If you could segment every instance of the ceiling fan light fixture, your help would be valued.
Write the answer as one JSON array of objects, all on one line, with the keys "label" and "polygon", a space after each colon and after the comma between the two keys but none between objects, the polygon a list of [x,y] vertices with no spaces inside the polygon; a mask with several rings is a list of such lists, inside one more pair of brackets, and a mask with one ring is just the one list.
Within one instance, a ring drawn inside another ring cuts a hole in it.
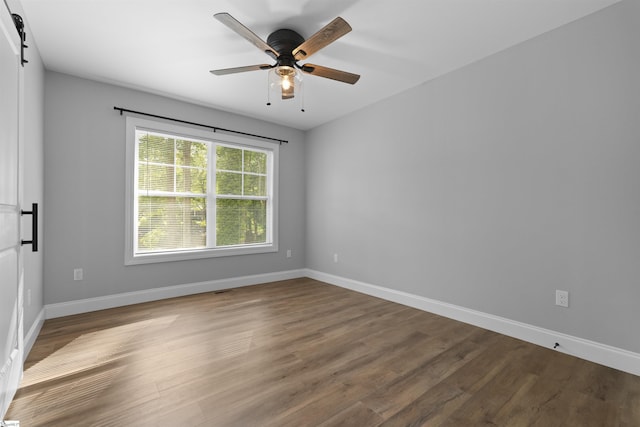
[{"label": "ceiling fan light fixture", "polygon": [[297,71],[295,68],[287,65],[278,66],[269,71],[269,89],[279,94],[283,100],[294,98],[296,90],[300,91],[302,84],[302,73]]},{"label": "ceiling fan light fixture", "polygon": [[296,75],[296,71],[294,67],[286,65],[285,65],[274,67],[277,74],[281,77],[292,77]]},{"label": "ceiling fan light fixture", "polygon": [[351,31],[350,25],[340,17],[336,18],[306,40],[296,31],[289,29],[278,29],[269,35],[266,42],[228,13],[216,13],[214,17],[239,35],[276,60],[276,64],[261,64],[214,70],[209,70],[212,74],[220,76],[230,74],[261,70],[269,70],[267,77],[268,82],[267,105],[271,105],[271,96],[274,91],[285,100],[294,98],[296,90],[301,96],[301,111],[305,112],[304,105],[304,93],[302,85],[302,73],[308,74],[354,85],[360,77],[359,75],[314,64],[298,64],[299,61],[312,55]]}]

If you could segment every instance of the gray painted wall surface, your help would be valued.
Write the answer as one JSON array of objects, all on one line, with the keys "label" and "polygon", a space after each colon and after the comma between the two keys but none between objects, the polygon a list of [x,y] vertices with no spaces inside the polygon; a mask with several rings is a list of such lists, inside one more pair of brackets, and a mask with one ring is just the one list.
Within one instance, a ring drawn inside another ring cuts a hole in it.
[{"label": "gray painted wall surface", "polygon": [[[47,71],[45,78],[45,204],[47,209],[45,218],[45,303],[49,304],[168,286],[304,268],[305,198],[304,155],[303,132],[292,129],[137,91]],[[113,110],[114,106],[121,107],[289,140],[280,150],[280,169],[279,252],[265,254],[130,266],[124,266],[125,163],[125,118]],[[84,268],[84,281],[73,281],[73,268]],[[290,247],[294,256],[287,260],[285,253]]]},{"label": "gray painted wall surface", "polygon": [[[640,98],[640,15],[636,1],[625,1],[307,133],[307,268],[431,298],[640,353],[637,327],[640,323]],[[555,289],[570,291],[570,309],[554,306]],[[339,253],[339,263],[333,263],[333,253]]]}]

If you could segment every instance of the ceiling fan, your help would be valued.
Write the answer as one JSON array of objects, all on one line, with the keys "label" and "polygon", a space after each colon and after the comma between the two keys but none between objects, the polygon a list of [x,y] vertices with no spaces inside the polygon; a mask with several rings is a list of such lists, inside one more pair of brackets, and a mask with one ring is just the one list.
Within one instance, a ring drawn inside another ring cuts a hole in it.
[{"label": "ceiling fan", "polygon": [[349,24],[343,19],[338,17],[306,40],[298,33],[289,29],[280,29],[273,32],[269,35],[266,42],[237,20],[228,13],[216,13],[214,17],[275,60],[275,64],[261,64],[214,70],[209,71],[217,76],[259,70],[270,70],[277,84],[281,90],[282,99],[293,99],[296,82],[300,79],[299,70],[305,73],[354,85],[359,79],[360,75],[313,64],[298,65],[298,61],[305,59],[338,39],[352,30]]}]

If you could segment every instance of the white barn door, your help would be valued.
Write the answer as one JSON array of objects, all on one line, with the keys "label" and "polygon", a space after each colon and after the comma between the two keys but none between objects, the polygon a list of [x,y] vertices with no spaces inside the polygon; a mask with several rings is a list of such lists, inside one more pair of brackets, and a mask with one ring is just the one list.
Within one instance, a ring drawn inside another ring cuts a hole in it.
[{"label": "white barn door", "polygon": [[20,125],[21,119],[22,75],[20,53],[21,40],[6,5],[3,0],[0,4],[0,421],[2,420],[17,389],[22,375],[23,343],[23,323],[22,285],[23,275],[20,231],[21,193],[21,136]]}]

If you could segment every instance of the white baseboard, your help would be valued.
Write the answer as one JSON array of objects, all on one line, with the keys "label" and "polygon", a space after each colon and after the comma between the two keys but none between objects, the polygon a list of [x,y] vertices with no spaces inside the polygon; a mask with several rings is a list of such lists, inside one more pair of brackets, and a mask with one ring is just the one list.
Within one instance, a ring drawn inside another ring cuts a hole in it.
[{"label": "white baseboard", "polygon": [[24,338],[24,350],[23,354],[24,362],[29,354],[41,330],[45,320],[45,309],[44,306],[38,314],[32,325],[28,331]]},{"label": "white baseboard", "polygon": [[106,296],[45,305],[46,319],[54,318],[135,304],[201,293],[278,281],[304,277],[305,270],[291,270],[288,271],[246,276],[202,282],[192,283],[118,294]]},{"label": "white baseboard", "polygon": [[640,354],[573,336],[481,312],[408,293],[307,269],[303,274],[307,277],[355,291],[436,314],[496,332],[525,341],[549,348],[553,348],[555,343],[560,344],[555,350],[606,366],[640,376]]}]

